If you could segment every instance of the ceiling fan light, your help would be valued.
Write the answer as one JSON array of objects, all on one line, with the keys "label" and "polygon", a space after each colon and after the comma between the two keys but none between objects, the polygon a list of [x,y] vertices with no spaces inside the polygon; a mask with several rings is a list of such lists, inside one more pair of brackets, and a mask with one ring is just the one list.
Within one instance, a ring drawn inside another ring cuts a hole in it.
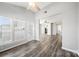
[{"label": "ceiling fan light", "polygon": [[35,2],[29,2],[29,6],[35,6]]},{"label": "ceiling fan light", "polygon": [[34,2],[29,2],[28,5],[28,9],[33,8],[31,7],[35,6]]},{"label": "ceiling fan light", "polygon": [[39,11],[40,9],[35,2],[29,2],[28,5],[27,9],[30,10],[34,11],[35,12]]}]

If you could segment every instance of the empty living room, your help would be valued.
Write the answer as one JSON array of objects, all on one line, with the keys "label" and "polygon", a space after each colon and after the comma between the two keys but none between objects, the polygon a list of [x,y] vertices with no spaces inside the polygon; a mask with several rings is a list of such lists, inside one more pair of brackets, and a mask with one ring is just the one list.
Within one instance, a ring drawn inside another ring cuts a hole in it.
[{"label": "empty living room", "polygon": [[0,2],[0,57],[79,57],[79,2]]}]

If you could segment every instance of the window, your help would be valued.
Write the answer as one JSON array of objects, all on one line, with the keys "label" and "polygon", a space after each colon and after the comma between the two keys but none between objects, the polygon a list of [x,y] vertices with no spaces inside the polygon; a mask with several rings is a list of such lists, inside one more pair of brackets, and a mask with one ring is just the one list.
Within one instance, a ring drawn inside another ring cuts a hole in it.
[{"label": "window", "polygon": [[4,43],[10,41],[11,39],[11,35],[10,37],[11,33],[10,26],[10,21],[7,17],[1,16],[0,17],[0,45],[2,42],[2,45],[4,41]]}]

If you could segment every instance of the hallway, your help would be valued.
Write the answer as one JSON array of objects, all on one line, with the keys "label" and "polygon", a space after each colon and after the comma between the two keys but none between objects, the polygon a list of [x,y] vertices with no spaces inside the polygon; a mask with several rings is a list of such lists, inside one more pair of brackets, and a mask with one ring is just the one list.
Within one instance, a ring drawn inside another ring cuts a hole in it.
[{"label": "hallway", "polygon": [[[36,40],[33,40],[27,43],[16,47],[3,52],[0,52],[0,57],[77,57],[79,56],[75,53],[74,53],[61,49],[62,43],[61,45],[61,40],[58,39],[58,36],[51,36],[53,37],[46,35],[40,39],[40,42]],[[41,39],[42,39],[42,40],[41,41]]]}]

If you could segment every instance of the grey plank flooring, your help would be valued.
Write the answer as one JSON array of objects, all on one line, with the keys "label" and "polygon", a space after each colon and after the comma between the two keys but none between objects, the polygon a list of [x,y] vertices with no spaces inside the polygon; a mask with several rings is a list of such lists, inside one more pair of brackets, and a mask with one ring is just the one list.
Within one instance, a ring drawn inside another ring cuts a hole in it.
[{"label": "grey plank flooring", "polygon": [[55,36],[50,37],[52,36],[46,36],[42,38],[41,39],[40,41],[34,40],[31,41],[27,43],[16,47],[5,51],[4,52],[0,52],[0,57],[77,57],[79,56],[75,53],[61,49],[62,44],[61,40],[57,39],[59,38]]}]

